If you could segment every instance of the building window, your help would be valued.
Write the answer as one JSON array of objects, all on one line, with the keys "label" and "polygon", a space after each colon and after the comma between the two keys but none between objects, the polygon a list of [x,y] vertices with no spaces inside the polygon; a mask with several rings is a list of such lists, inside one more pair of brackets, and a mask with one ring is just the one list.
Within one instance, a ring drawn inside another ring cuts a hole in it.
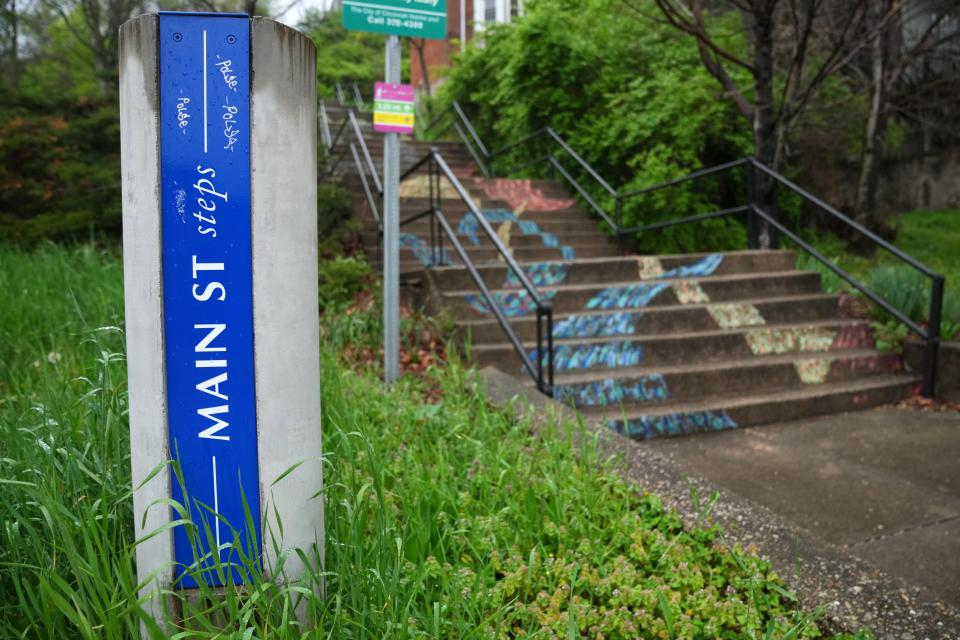
[{"label": "building window", "polygon": [[484,0],[484,23],[496,23],[496,0]]}]

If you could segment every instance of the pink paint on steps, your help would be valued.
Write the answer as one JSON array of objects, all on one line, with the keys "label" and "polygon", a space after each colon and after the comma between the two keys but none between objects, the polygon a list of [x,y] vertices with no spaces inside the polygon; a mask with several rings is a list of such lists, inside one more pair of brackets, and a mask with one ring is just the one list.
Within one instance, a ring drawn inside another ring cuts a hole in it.
[{"label": "pink paint on steps", "polygon": [[544,211],[566,209],[574,206],[575,200],[571,198],[553,198],[546,196],[540,188],[534,187],[530,179],[516,179],[494,178],[492,179],[475,179],[476,189],[482,192],[487,199],[505,202],[510,208],[515,210],[522,207],[529,211]]}]

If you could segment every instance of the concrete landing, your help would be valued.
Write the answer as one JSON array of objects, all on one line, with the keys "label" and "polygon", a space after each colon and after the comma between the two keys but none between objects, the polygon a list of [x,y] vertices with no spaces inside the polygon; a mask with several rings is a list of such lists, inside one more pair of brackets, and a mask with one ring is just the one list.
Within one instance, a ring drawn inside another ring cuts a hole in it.
[{"label": "concrete landing", "polygon": [[686,438],[666,439],[644,443],[673,460],[680,468],[763,505],[820,540],[843,547],[890,574],[922,588],[928,596],[960,607],[960,414],[924,412],[886,407],[877,409]]}]

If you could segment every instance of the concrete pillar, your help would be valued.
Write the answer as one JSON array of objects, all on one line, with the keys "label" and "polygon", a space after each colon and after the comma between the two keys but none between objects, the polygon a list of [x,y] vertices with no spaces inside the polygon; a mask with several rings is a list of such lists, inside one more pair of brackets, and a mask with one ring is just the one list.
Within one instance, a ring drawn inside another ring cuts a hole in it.
[{"label": "concrete pillar", "polygon": [[[323,563],[323,516],[319,368],[319,329],[317,287],[315,48],[306,36],[271,20],[234,14],[162,14],[140,15],[120,29],[120,87],[125,296],[135,528],[138,539],[160,530],[176,516],[163,500],[185,502],[195,522],[216,532],[222,562],[239,558],[230,527],[240,530],[240,545],[268,579],[296,580],[305,569],[293,553],[279,576],[275,549],[303,548]],[[145,591],[195,585],[194,579],[218,586],[238,582],[241,576],[183,571],[194,559],[186,526],[156,534],[137,548],[138,576],[155,576]],[[162,619],[168,604],[154,597],[149,607],[155,619]],[[181,467],[186,493],[168,463],[175,458]],[[246,501],[253,527],[247,526],[242,500]],[[201,552],[211,551],[201,533]]]}]

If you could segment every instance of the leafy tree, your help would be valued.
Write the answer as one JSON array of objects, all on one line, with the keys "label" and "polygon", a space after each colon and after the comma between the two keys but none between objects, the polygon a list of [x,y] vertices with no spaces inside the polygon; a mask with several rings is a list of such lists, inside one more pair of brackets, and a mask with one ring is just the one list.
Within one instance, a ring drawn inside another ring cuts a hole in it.
[{"label": "leafy tree", "polygon": [[[441,88],[439,101],[458,100],[468,108],[488,147],[499,148],[550,124],[613,185],[627,190],[662,182],[709,164],[740,157],[749,151],[751,134],[738,124],[733,104],[720,99],[706,70],[702,67],[695,44],[662,24],[623,18],[622,4],[613,0],[542,0],[529,4],[524,19],[485,31],[483,48],[470,47]],[[729,196],[720,183],[705,181],[629,201],[624,213],[627,226],[713,209]],[[733,220],[714,220],[695,226],[677,227],[637,240],[639,250],[664,252],[742,246],[742,226]],[[547,148],[525,145],[499,163],[502,169],[542,157]],[[570,158],[553,149],[568,170],[576,169]],[[593,183],[587,177],[578,175],[586,186]],[[602,200],[602,191],[592,194]]]},{"label": "leafy tree", "polygon": [[[826,80],[843,68],[873,34],[875,27],[867,22],[869,0],[846,0],[840,3],[821,0],[732,0],[708,4],[703,0],[653,0],[659,13],[668,25],[694,39],[704,66],[748,122],[753,133],[753,152],[757,160],[778,171],[784,162],[790,135]],[[740,15],[743,29],[748,35],[746,47],[732,47],[724,42],[724,32],[717,17],[731,14]],[[761,203],[769,208],[774,201],[774,184],[767,176],[759,174],[757,184]],[[648,3],[637,0],[623,0],[640,16],[650,18]],[[761,239],[765,247],[770,243],[765,223]]]},{"label": "leafy tree", "polygon": [[926,0],[874,0],[867,11],[868,36],[864,54],[853,60],[849,68],[851,78],[862,83],[861,93],[867,96],[869,105],[863,128],[861,161],[856,193],[856,220],[862,224],[871,224],[875,219],[880,163],[883,157],[888,126],[896,114],[895,108],[907,113],[904,97],[916,95],[917,81],[930,80],[945,71],[956,71],[960,66],[960,9],[951,3]]},{"label": "leafy tree", "polygon": [[[307,12],[299,27],[317,43],[317,58],[318,91],[321,97],[330,98],[334,96],[336,82],[356,81],[362,90],[372,92],[373,83],[383,78],[384,64],[385,35],[347,30],[342,26],[342,13],[338,11],[321,12],[314,10]],[[409,60],[405,58],[403,62],[402,75],[408,78]]]}]

